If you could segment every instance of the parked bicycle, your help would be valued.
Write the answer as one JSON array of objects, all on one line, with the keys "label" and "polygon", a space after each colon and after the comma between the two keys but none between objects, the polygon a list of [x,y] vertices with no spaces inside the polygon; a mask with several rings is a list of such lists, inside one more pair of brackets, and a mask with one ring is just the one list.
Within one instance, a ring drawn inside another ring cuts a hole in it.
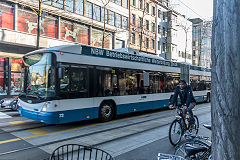
[{"label": "parked bicycle", "polygon": [[158,153],[158,158],[157,156],[158,160],[184,160],[186,159],[180,156],[170,154],[162,153]]},{"label": "parked bicycle", "polygon": [[[177,146],[174,154],[178,156],[181,156],[189,160],[211,160],[211,141],[209,137],[207,137],[190,133],[186,133],[185,136],[187,137],[186,140],[181,143]],[[211,130],[211,126],[207,125],[202,125],[206,128],[210,130]]]},{"label": "parked bicycle", "polygon": [[171,144],[175,146],[180,142],[182,137],[186,131],[189,131],[191,133],[196,134],[198,133],[199,125],[199,121],[197,116],[195,115],[194,114],[195,123],[191,125],[190,124],[190,116],[188,112],[185,119],[183,117],[183,112],[182,110],[183,106],[177,106],[173,108],[177,110],[177,115],[175,120],[171,123],[169,130],[169,139]]}]

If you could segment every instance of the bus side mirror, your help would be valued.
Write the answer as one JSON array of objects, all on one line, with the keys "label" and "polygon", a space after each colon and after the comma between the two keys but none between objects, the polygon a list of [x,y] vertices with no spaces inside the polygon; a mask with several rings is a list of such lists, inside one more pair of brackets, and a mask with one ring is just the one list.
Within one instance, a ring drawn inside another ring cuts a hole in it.
[{"label": "bus side mirror", "polygon": [[58,78],[61,79],[63,78],[63,68],[59,67],[61,68],[58,68]]}]

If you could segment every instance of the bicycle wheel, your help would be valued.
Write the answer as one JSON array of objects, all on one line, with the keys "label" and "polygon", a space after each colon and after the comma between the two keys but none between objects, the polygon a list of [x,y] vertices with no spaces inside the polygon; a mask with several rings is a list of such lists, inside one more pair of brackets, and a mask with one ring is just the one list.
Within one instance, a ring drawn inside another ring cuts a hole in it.
[{"label": "bicycle wheel", "polygon": [[169,130],[169,137],[170,143],[174,146],[178,144],[181,140],[182,135],[183,131],[182,126],[179,120],[175,119],[171,124]]},{"label": "bicycle wheel", "polygon": [[[199,140],[193,139],[188,139],[190,140],[186,140],[182,142],[176,147],[175,152],[174,154],[178,156],[180,156],[186,158],[190,158],[192,160],[205,160],[205,159],[207,160],[210,155],[210,152],[211,150],[209,145]],[[206,147],[206,150],[202,151],[199,152],[194,154],[195,155],[189,155],[189,154],[186,150],[186,146],[200,147]]]},{"label": "bicycle wheel", "polygon": [[194,125],[191,125],[189,129],[189,132],[195,134],[197,134],[199,129],[199,121],[197,116],[195,114],[194,116],[195,121]]}]

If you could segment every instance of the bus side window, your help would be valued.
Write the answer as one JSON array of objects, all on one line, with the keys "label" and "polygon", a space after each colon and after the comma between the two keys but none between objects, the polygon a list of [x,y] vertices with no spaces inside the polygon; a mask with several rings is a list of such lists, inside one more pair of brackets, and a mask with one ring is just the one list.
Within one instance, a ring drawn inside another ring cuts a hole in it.
[{"label": "bus side window", "polygon": [[69,66],[65,66],[64,68],[63,66],[63,70],[62,74],[63,74],[61,79],[60,80],[60,97],[64,97],[68,98],[69,88],[70,90],[70,85],[69,70]]}]

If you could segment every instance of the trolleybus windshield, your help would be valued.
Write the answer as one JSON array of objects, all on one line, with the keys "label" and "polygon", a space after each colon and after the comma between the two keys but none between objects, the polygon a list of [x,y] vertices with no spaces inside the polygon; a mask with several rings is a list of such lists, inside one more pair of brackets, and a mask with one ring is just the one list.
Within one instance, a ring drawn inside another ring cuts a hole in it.
[{"label": "trolleybus windshield", "polygon": [[50,53],[38,53],[40,54],[36,54],[25,56],[24,57],[24,63],[26,67],[25,86],[26,85],[25,90],[26,88],[25,92],[27,95],[31,95],[34,96],[38,98],[47,98],[55,96],[55,68],[52,64],[52,54]]}]

